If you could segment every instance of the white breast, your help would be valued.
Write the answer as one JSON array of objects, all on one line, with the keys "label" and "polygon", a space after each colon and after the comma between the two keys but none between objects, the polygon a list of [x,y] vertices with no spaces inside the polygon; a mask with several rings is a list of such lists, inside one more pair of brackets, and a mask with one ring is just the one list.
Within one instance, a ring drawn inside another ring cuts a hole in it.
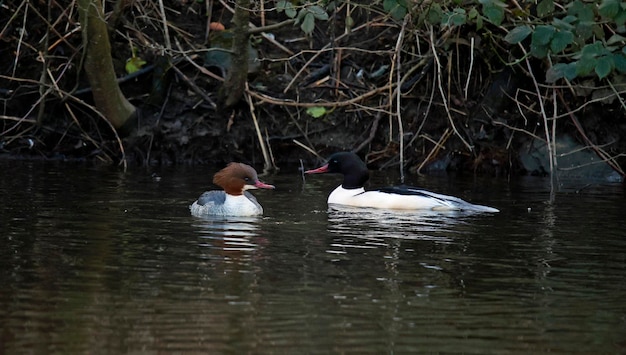
[{"label": "white breast", "polygon": [[226,194],[224,201],[220,203],[213,201],[208,202],[204,205],[200,205],[196,200],[190,207],[192,215],[199,216],[213,215],[220,216],[220,215],[227,216],[254,216],[263,214],[263,209],[253,197],[251,199],[244,195],[236,196]]}]

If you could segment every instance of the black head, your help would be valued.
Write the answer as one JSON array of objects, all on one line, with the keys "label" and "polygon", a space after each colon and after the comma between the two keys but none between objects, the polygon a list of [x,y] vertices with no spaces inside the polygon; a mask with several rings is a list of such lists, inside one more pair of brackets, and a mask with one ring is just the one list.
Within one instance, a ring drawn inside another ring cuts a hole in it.
[{"label": "black head", "polygon": [[366,165],[355,153],[349,152],[339,152],[331,155],[328,159],[326,164],[317,169],[306,171],[305,173],[311,174],[320,173],[339,173],[344,175],[343,187],[349,189],[362,187],[369,178],[369,172]]}]

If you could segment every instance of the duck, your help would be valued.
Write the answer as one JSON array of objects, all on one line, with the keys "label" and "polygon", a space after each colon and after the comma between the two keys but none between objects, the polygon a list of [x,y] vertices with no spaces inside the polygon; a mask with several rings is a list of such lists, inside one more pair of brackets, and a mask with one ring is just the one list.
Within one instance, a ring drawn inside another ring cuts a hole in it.
[{"label": "duck", "polygon": [[305,174],[338,173],[343,175],[343,183],[333,190],[328,197],[327,204],[332,205],[397,210],[417,210],[487,212],[493,213],[500,212],[496,208],[469,203],[457,197],[440,194],[409,186],[394,186],[375,189],[365,190],[364,186],[369,178],[369,172],[366,165],[357,154],[350,152],[339,152],[331,155],[325,164],[318,168],[305,171]]},{"label": "duck", "polygon": [[246,190],[257,189],[274,189],[275,186],[265,183],[259,180],[256,170],[250,166],[242,163],[231,162],[224,168],[216,173],[212,182],[224,190],[214,190],[205,192],[189,207],[192,215],[197,216],[258,216],[263,214],[263,209],[254,196]]}]

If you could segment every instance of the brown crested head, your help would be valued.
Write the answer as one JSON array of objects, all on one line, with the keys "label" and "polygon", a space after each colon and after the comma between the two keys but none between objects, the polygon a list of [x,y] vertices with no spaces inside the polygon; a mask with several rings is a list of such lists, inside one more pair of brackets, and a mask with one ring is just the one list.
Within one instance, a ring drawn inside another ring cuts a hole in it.
[{"label": "brown crested head", "polygon": [[260,181],[254,168],[246,164],[233,162],[228,164],[228,166],[215,174],[213,179],[213,183],[223,188],[225,192],[231,195],[242,195],[244,190],[261,188],[272,189],[275,187],[274,186],[266,184]]}]

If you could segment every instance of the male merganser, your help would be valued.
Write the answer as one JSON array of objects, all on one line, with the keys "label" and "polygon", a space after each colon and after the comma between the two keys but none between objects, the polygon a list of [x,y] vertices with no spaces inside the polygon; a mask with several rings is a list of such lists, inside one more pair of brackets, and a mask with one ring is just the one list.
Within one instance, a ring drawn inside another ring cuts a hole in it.
[{"label": "male merganser", "polygon": [[363,186],[369,178],[369,172],[364,162],[355,154],[351,152],[339,152],[330,156],[326,164],[316,169],[305,171],[306,174],[329,173],[341,173],[344,177],[343,183],[328,196],[328,204],[347,205],[347,206],[389,209],[416,210],[451,211],[500,212],[495,208],[479,205],[474,205],[456,197],[439,194],[409,186],[397,186],[365,191]]},{"label": "male merganser", "polygon": [[265,184],[258,179],[257,173],[251,166],[240,163],[229,163],[227,167],[214,174],[213,183],[223,188],[224,191],[217,190],[204,192],[190,207],[191,214],[195,216],[254,216],[263,214],[263,209],[254,196],[246,190],[259,188],[268,189],[275,189],[273,185]]}]

